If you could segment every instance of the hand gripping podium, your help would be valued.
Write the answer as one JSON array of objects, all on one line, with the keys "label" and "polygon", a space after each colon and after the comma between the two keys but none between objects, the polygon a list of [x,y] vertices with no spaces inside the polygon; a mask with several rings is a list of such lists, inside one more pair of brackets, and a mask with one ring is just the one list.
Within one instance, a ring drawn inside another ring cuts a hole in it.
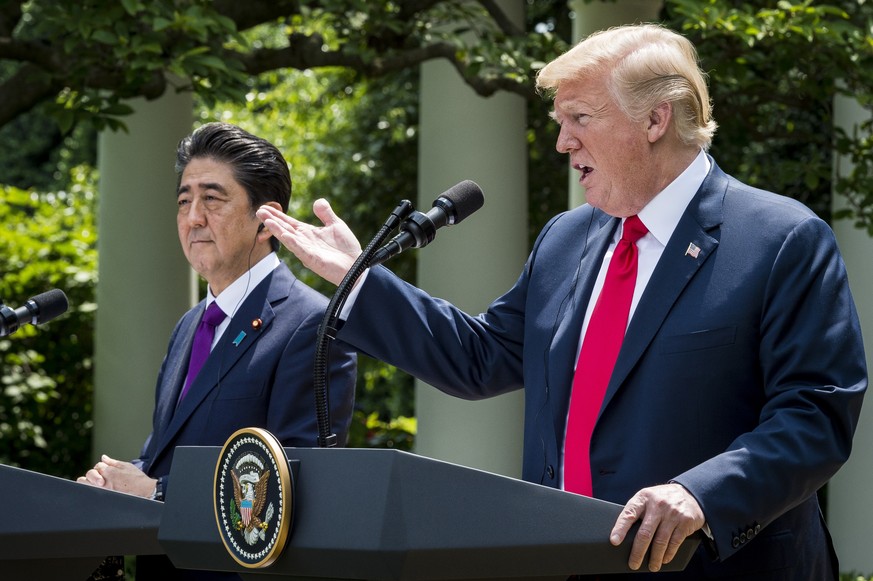
[{"label": "hand gripping podium", "polygon": [[[627,566],[634,529],[621,547],[613,547],[607,539],[622,506],[395,450],[327,448],[284,448],[295,478],[291,532],[282,554],[268,567],[254,569],[241,566],[226,550],[218,530],[212,491],[220,447],[181,447],[176,450],[171,472],[171,485],[158,535],[168,557],[179,568],[234,571],[251,580],[309,578],[426,581],[456,579],[566,579],[569,575],[630,572]],[[664,571],[683,570],[701,540],[691,536]]]},{"label": "hand gripping podium", "polygon": [[0,527],[0,576],[5,579],[20,579],[54,581],[84,581],[108,555],[163,554],[157,535],[163,509],[162,503],[0,464],[0,493],[3,499],[3,518]]}]

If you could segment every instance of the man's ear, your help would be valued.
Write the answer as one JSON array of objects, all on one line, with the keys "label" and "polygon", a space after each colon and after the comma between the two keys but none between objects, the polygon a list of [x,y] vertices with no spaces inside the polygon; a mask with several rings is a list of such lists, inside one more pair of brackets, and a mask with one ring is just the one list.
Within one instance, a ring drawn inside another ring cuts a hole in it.
[{"label": "man's ear", "polygon": [[[265,224],[261,222],[257,227],[256,238],[263,240],[267,240],[273,235],[268,231],[266,231]],[[280,211],[281,213],[282,209],[281,206],[278,202],[272,201],[266,203],[263,205],[268,205]],[[265,232],[267,234],[261,234]]]},{"label": "man's ear", "polygon": [[672,119],[672,104],[668,102],[661,102],[649,114],[647,131],[649,142],[654,143],[663,137],[667,132],[670,126]]}]

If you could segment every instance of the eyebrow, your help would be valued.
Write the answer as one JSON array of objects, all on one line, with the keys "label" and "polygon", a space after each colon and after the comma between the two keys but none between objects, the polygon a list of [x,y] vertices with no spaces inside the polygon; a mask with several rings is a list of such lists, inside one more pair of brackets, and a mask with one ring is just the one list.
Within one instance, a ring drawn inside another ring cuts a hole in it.
[{"label": "eyebrow", "polygon": [[[219,183],[215,182],[203,182],[196,185],[200,188],[198,189],[209,190],[214,190],[226,195],[228,193],[225,187]],[[191,190],[191,186],[187,184],[180,186],[177,192],[177,196],[187,192]]]},{"label": "eyebrow", "polygon": [[578,99],[575,99],[571,101],[565,101],[561,104],[555,103],[550,114],[551,118],[557,121],[559,114],[568,115],[574,115],[583,109],[590,108],[590,105],[582,100]]},{"label": "eyebrow", "polygon": [[[606,112],[610,104],[606,100],[598,105],[584,99],[573,99],[575,100],[565,102],[560,108],[564,114],[572,116],[584,111],[589,115],[595,116]],[[558,107],[554,107],[548,116],[557,121],[558,111]]]}]

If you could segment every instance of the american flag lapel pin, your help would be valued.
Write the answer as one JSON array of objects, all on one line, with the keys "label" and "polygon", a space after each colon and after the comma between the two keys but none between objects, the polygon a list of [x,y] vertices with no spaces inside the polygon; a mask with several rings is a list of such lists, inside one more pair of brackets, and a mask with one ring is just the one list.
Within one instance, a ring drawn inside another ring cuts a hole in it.
[{"label": "american flag lapel pin", "polygon": [[700,248],[693,243],[689,243],[689,245],[685,253],[686,256],[690,256],[695,259],[699,258],[698,257],[700,252]]}]

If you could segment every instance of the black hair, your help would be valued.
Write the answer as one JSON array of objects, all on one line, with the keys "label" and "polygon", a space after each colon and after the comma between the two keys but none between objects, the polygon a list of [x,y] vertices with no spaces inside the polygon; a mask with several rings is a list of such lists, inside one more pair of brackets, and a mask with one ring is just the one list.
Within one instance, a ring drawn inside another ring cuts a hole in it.
[{"label": "black hair", "polygon": [[[292,188],[292,184],[288,165],[281,153],[275,146],[266,140],[251,134],[235,125],[221,122],[204,124],[182,140],[177,147],[175,169],[177,176],[177,190],[181,180],[182,173],[193,158],[208,158],[230,166],[236,181],[243,187],[249,198],[252,213],[263,204],[272,201],[278,202],[283,211],[287,212],[289,205]],[[271,246],[275,252],[279,248],[279,241],[272,237]]]}]

